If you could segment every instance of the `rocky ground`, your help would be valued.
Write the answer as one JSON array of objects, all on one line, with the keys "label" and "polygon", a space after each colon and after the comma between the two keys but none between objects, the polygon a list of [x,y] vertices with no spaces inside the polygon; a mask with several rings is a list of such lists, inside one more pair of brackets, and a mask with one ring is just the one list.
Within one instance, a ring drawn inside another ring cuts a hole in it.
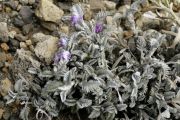
[{"label": "rocky ground", "polygon": [[[29,67],[33,66],[40,67],[40,62],[46,65],[50,65],[53,61],[54,55],[58,49],[57,43],[60,37],[60,33],[70,34],[73,30],[68,22],[62,20],[65,15],[69,16],[71,6],[80,1],[76,0],[70,1],[72,0],[0,0],[0,120],[19,120],[19,108],[21,108],[21,104],[17,102],[6,106],[6,102],[3,98],[8,94],[9,89],[13,86],[15,82],[18,78],[19,74],[23,74],[23,76],[29,80],[36,80],[30,73],[26,72]],[[104,10],[123,13],[128,9],[131,3],[131,0],[125,0],[121,3],[116,0],[107,1],[101,0],[82,0],[85,10],[84,18],[87,22],[92,19],[97,11]],[[67,111],[65,111],[63,116],[64,118],[59,117],[58,120],[64,120],[66,119],[71,120],[75,120],[78,116],[73,117],[69,115]],[[125,39],[129,40],[133,35],[132,30],[127,30],[123,32],[123,34]],[[148,19],[146,18],[141,18],[142,20],[138,19],[137,23],[140,27],[144,27],[143,24],[147,24],[152,21],[142,21]],[[106,24],[112,24],[112,16],[106,16]],[[175,6],[173,11],[179,12],[180,6]],[[160,24],[160,21],[155,20],[153,25],[155,26]],[[19,60],[17,56],[21,56],[23,60]],[[35,118],[32,112],[32,120],[36,119]],[[172,26],[170,22],[166,26]],[[129,45],[133,48],[133,43]],[[145,10],[146,7],[142,8]]]},{"label": "rocky ground", "polygon": [[[18,50],[23,49],[27,51],[25,58],[29,61],[34,62],[38,65],[38,61],[34,61],[33,57],[38,57],[41,61],[45,60],[48,64],[52,63],[54,55],[57,50],[57,42],[60,36],[59,36],[61,32],[68,34],[71,32],[71,25],[62,21],[61,19],[63,15],[69,15],[71,6],[80,1],[76,0],[73,1],[69,0],[9,0],[0,0],[0,87],[0,119],[9,120],[15,120],[19,119],[17,114],[18,110],[19,104],[10,106],[7,106],[2,98],[8,94],[8,90],[13,86],[15,80],[20,73],[23,74],[27,70],[29,63],[22,63],[22,61],[15,62],[17,53]],[[105,3],[101,0],[91,0],[85,5],[86,11],[84,19],[88,21],[92,18],[93,14],[102,9],[111,9],[111,10],[115,9],[116,3],[114,2],[107,2]],[[26,77],[29,79],[33,79],[32,76],[27,74]]]}]

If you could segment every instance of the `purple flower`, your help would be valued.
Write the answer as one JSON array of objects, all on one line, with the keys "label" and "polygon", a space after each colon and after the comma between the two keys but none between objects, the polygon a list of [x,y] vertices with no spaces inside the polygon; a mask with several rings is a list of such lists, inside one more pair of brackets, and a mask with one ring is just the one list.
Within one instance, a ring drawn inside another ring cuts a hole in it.
[{"label": "purple flower", "polygon": [[103,24],[99,23],[96,23],[95,30],[96,33],[99,33],[103,31]]},{"label": "purple flower", "polygon": [[55,55],[54,62],[57,63],[60,61],[69,61],[71,57],[71,53],[68,51],[64,51],[60,52]]},{"label": "purple flower", "polygon": [[58,45],[61,47],[66,47],[68,39],[65,37],[61,37],[61,39],[59,41]]},{"label": "purple flower", "polygon": [[83,19],[83,17],[79,15],[72,15],[71,18],[71,23],[73,26],[82,21]]}]

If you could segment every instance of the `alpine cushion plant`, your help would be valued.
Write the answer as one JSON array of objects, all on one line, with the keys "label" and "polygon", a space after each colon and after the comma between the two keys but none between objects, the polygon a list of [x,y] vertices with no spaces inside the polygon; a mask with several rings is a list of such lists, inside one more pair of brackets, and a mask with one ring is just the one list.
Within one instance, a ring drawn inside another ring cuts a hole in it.
[{"label": "alpine cushion plant", "polygon": [[[82,20],[74,20],[74,17],[71,18],[71,22],[76,29],[67,37],[62,36],[58,44],[59,48],[54,58],[54,62],[53,66],[44,66],[38,69],[34,68],[29,68],[29,71],[35,75],[37,79],[29,83],[22,78],[16,82],[15,90],[9,92],[9,96],[7,97],[8,103],[16,99],[23,101],[28,95],[27,104],[22,111],[20,116],[28,116],[29,102],[37,111],[37,119],[40,112],[48,119],[61,116],[63,111],[70,111],[77,114],[81,113],[81,109],[83,109],[83,115],[92,120],[115,120],[126,119],[137,120],[142,119],[153,120],[180,119],[180,107],[179,102],[180,88],[178,85],[180,82],[180,78],[177,74],[178,70],[177,71],[178,62],[172,62],[162,55],[167,54],[162,52],[168,49],[163,45],[166,41],[166,35],[158,31],[151,29],[143,30],[145,31],[139,30],[134,19],[130,19],[128,16],[130,11],[130,16],[140,11],[134,11],[134,6],[139,4],[142,0],[139,0],[133,3],[130,8],[124,16],[118,14],[112,15],[113,21],[112,25],[104,24],[97,19],[93,19],[89,22]],[[83,9],[81,5],[77,4],[71,8],[72,15],[81,16],[83,15]],[[127,40],[123,37],[123,29],[133,31],[134,36]],[[110,13],[100,11],[95,18],[101,17],[99,19],[105,18]],[[128,25],[118,24],[120,20],[126,20]],[[25,94],[28,88],[36,94]],[[129,40],[134,46],[134,48],[129,47]],[[136,26],[132,28],[126,26],[132,26],[130,25]],[[21,84],[25,82],[27,84]]]}]

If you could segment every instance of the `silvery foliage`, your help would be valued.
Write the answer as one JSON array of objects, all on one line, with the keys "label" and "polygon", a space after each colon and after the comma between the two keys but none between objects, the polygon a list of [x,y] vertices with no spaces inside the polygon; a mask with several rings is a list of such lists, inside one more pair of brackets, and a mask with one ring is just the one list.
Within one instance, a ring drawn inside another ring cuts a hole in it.
[{"label": "silvery foliage", "polygon": [[[80,108],[86,110],[90,119],[114,120],[118,120],[122,119],[131,120],[143,119],[148,120],[180,119],[180,89],[178,85],[180,82],[180,77],[178,77],[178,71],[170,64],[176,64],[171,61],[167,62],[165,58],[156,52],[162,50],[166,41],[166,36],[154,30],[147,30],[143,32],[136,29],[134,19],[130,19],[129,17],[133,18],[134,10],[133,12],[124,16],[113,16],[113,25],[106,25],[105,22],[103,32],[97,34],[94,29],[95,29],[96,20],[92,20],[88,22],[83,21],[75,26],[75,31],[68,36],[69,41],[66,49],[72,54],[71,60],[69,62],[61,61],[57,64],[53,64],[53,68],[49,66],[45,66],[41,69],[29,68],[29,72],[37,76],[40,81],[30,81],[23,79],[23,78],[17,81],[14,87],[14,92],[10,91],[7,97],[8,103],[15,101],[17,98],[25,103],[20,115],[22,119],[27,120],[28,118],[29,106],[28,102],[37,109],[36,119],[51,119],[58,116],[62,110],[69,109],[74,112],[78,112]],[[136,54],[132,52],[127,43],[120,34],[123,30],[116,24],[118,20],[123,18],[128,19],[131,27],[135,34],[134,41]],[[96,17],[105,15],[105,13],[101,12]],[[136,1],[128,12],[134,9]],[[79,9],[78,4],[73,7]],[[29,89],[33,93],[31,95]]]}]

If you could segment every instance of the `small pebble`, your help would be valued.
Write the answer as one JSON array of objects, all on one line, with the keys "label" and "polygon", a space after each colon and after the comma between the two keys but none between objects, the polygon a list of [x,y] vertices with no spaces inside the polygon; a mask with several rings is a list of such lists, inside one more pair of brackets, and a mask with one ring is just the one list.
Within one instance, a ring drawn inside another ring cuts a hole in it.
[{"label": "small pebble", "polygon": [[16,31],[10,31],[8,34],[10,38],[14,38],[16,34]]},{"label": "small pebble", "polygon": [[17,11],[19,11],[21,9],[22,5],[20,3],[17,7]]},{"label": "small pebble", "polygon": [[25,48],[26,50],[27,46],[25,42],[24,42],[20,42],[20,48]]},{"label": "small pebble", "polygon": [[62,32],[68,34],[69,32],[69,27],[67,26],[62,26],[61,28]]},{"label": "small pebble", "polygon": [[30,0],[27,2],[31,5],[32,5],[37,1],[33,0]]},{"label": "small pebble", "polygon": [[32,41],[30,40],[26,40],[26,45],[28,46],[32,45]]},{"label": "small pebble", "polygon": [[116,7],[116,3],[111,1],[104,1],[105,7],[110,10],[114,10]]},{"label": "small pebble", "polygon": [[106,21],[108,25],[112,25],[113,23],[113,18],[111,16],[107,16],[106,19]]},{"label": "small pebble", "polygon": [[8,92],[10,89],[12,85],[11,81],[7,78],[6,78],[2,80],[0,80],[0,92],[2,96],[6,96],[8,93]]},{"label": "small pebble", "polygon": [[1,47],[4,51],[8,51],[9,50],[9,46],[5,43],[3,43],[2,42]]},{"label": "small pebble", "polygon": [[31,51],[34,51],[34,46],[32,45],[30,45],[29,48]]},{"label": "small pebble", "polygon": [[13,10],[9,7],[6,7],[5,10],[8,14],[9,13]]},{"label": "small pebble", "polygon": [[10,41],[11,45],[15,47],[19,47],[19,41],[14,39],[10,39]]},{"label": "small pebble", "polygon": [[26,37],[21,34],[16,34],[15,37],[18,41],[23,42],[27,40],[27,37]]},{"label": "small pebble", "polygon": [[91,20],[92,16],[92,12],[90,6],[91,5],[87,5],[86,4],[85,9],[84,19],[88,21]]},{"label": "small pebble", "polygon": [[27,0],[19,0],[20,3],[24,5],[28,4],[29,1]]}]

